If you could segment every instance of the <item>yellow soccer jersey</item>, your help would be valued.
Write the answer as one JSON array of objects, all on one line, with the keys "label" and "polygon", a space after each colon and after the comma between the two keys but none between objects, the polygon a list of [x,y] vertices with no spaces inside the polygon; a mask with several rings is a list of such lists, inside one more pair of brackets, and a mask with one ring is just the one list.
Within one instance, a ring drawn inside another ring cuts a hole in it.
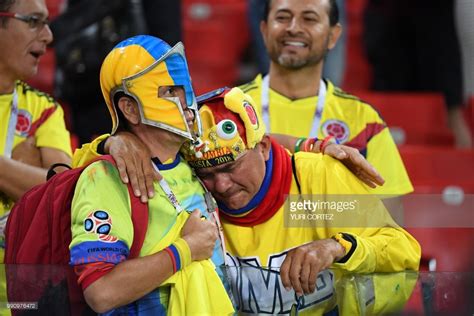
[{"label": "yellow soccer jersey", "polygon": [[[63,151],[71,156],[70,136],[65,126],[63,110],[59,104],[54,101],[50,96],[32,88],[25,83],[17,80],[15,88],[18,98],[18,113],[13,142],[12,151],[21,143],[29,137],[34,136],[37,147],[47,147],[57,149]],[[0,95],[0,155],[11,154],[11,152],[6,153],[6,145],[11,114],[11,107],[13,94]],[[11,207],[12,202],[11,200],[0,202],[0,214],[2,214]]]},{"label": "yellow soccer jersey", "polygon": [[[238,299],[242,311],[252,313],[288,313],[295,301],[294,291],[287,291],[283,288],[278,272],[288,250],[312,241],[329,238],[340,232],[349,234],[356,239],[355,249],[345,262],[332,265],[337,271],[358,273],[391,272],[410,270],[417,270],[421,252],[420,247],[416,240],[404,230],[396,225],[379,200],[372,196],[359,180],[341,164],[330,157],[308,153],[299,153],[295,155],[296,171],[302,194],[323,195],[351,195],[365,200],[364,204],[348,219],[343,227],[337,227],[327,219],[313,226],[297,225],[289,225],[288,220],[289,213],[283,205],[274,216],[264,223],[251,227],[238,226],[223,220],[223,226],[228,254],[228,262],[232,266],[243,267],[239,269],[232,269],[233,291]],[[332,271],[324,271],[317,278],[317,291],[305,297],[302,308],[312,314],[323,314],[332,310],[336,304],[333,295],[333,282],[336,277]],[[290,196],[296,197],[299,191],[294,177],[290,191]],[[357,220],[356,227],[350,227],[353,218]],[[271,271],[257,269],[261,267],[268,267]],[[334,216],[347,216],[342,213]]]},{"label": "yellow soccer jersey", "polygon": [[[341,143],[358,149],[366,158],[381,174],[385,178],[386,182],[382,187],[378,187],[371,192],[382,195],[402,195],[412,192],[413,188],[395,144],[385,123],[373,108],[356,97],[347,94],[333,85],[330,81],[326,80],[327,86],[327,94],[317,138],[322,138],[332,134]],[[290,135],[298,137],[309,137],[318,98],[317,96],[294,100],[288,98],[270,89],[269,102],[270,132]],[[240,87],[243,91],[251,96],[255,102],[255,106],[261,113],[261,96],[262,78],[259,74],[254,80]]]}]

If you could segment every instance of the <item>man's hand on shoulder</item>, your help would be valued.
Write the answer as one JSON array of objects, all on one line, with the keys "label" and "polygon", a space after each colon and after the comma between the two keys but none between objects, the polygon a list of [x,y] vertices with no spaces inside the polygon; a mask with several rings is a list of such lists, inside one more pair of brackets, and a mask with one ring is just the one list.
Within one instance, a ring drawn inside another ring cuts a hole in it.
[{"label": "man's hand on shoulder", "polygon": [[130,182],[136,196],[141,198],[141,201],[145,203],[154,196],[154,189],[153,182],[161,180],[161,176],[154,168],[150,159],[151,155],[147,147],[135,136],[128,132],[120,132],[115,135],[107,138],[104,148],[106,153],[110,154],[115,159],[122,181],[126,184]]},{"label": "man's hand on shoulder", "polygon": [[348,169],[369,187],[374,188],[378,185],[380,186],[384,184],[385,181],[377,171],[364,157],[357,149],[348,146],[335,144],[330,144],[325,147],[324,154],[328,155],[336,159],[341,161]]}]

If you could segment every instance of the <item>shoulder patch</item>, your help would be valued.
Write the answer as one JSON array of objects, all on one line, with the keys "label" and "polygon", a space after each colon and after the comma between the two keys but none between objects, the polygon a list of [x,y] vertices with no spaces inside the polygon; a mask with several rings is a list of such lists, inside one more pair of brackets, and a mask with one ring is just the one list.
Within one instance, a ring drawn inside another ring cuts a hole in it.
[{"label": "shoulder patch", "polygon": [[49,94],[36,89],[31,87],[31,86],[26,83],[22,81],[17,81],[17,87],[21,87],[20,92],[21,90],[23,94],[28,94],[26,93],[30,92],[36,95],[41,98],[46,98],[48,102],[52,104],[56,107],[58,106],[58,104],[54,99],[54,98],[49,95]]},{"label": "shoulder patch", "polygon": [[201,95],[196,98],[197,104],[198,102],[198,107],[199,107],[205,104],[204,103],[217,98],[219,97],[223,97],[225,93],[226,92],[230,90],[228,87],[223,87],[206,93]]}]

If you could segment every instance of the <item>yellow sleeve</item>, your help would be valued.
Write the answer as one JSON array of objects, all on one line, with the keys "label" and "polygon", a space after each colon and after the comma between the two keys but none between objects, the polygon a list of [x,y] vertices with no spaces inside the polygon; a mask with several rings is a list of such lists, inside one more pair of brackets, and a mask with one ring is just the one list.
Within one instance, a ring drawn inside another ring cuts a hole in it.
[{"label": "yellow sleeve", "polygon": [[352,247],[341,263],[333,265],[346,271],[361,273],[384,272],[394,272],[406,270],[418,270],[421,251],[419,244],[411,235],[395,223],[381,201],[376,196],[369,193],[360,180],[348,170],[339,162],[327,156],[319,157],[309,153],[296,154],[297,173],[300,179],[302,193],[323,196],[328,200],[337,200],[343,198],[356,200],[357,207],[348,211],[334,212],[334,220],[326,221],[324,227],[316,227],[315,240],[330,238],[339,233],[344,233],[353,237],[351,241]]},{"label": "yellow sleeve", "polygon": [[70,156],[72,156],[70,139],[70,135],[68,131],[65,126],[64,115],[62,108],[57,104],[57,105],[50,117],[39,127],[35,134],[35,138],[37,147],[45,147],[52,148],[60,150],[64,152]]},{"label": "yellow sleeve", "polygon": [[106,139],[111,134],[105,134],[98,137],[90,143],[83,144],[81,148],[75,150],[72,163],[73,168],[77,167],[82,166],[96,158],[101,156],[97,151],[98,146],[100,142]]},{"label": "yellow sleeve", "polygon": [[383,195],[390,195],[397,196],[406,194],[412,192],[413,188],[402,160],[397,148],[389,131],[388,127],[385,127],[380,133],[376,135],[368,142],[367,149],[367,159],[380,173],[386,181],[384,185],[371,190],[374,194]]}]

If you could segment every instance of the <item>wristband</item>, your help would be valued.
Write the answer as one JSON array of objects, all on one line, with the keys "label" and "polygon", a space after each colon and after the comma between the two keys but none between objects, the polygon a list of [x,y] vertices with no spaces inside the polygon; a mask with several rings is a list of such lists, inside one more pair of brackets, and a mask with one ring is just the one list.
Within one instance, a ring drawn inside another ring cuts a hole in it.
[{"label": "wristband", "polygon": [[173,274],[190,264],[192,260],[191,257],[191,252],[189,247],[185,240],[180,238],[172,244],[163,250],[168,253],[171,259],[173,267]]},{"label": "wristband", "polygon": [[106,155],[105,150],[105,144],[108,138],[107,136],[106,138],[105,138],[99,142],[98,146],[97,147],[97,153],[101,155]]},{"label": "wristband", "polygon": [[345,233],[338,233],[330,238],[336,241],[345,249],[345,253],[344,257],[337,261],[337,263],[346,263],[350,258],[354,252],[357,246],[357,241],[352,235]]},{"label": "wristband", "polygon": [[324,151],[328,144],[334,143],[334,141],[332,141],[334,137],[330,135],[324,138],[320,145],[319,150],[323,155],[324,153]]},{"label": "wristband", "polygon": [[304,151],[308,152],[312,152],[314,144],[318,141],[318,138],[316,137],[312,138],[310,138],[307,140],[305,146],[306,144],[306,150]]},{"label": "wristband", "polygon": [[296,142],[295,144],[294,153],[296,153],[300,151],[300,147],[302,143],[307,139],[305,138],[299,138]]}]

